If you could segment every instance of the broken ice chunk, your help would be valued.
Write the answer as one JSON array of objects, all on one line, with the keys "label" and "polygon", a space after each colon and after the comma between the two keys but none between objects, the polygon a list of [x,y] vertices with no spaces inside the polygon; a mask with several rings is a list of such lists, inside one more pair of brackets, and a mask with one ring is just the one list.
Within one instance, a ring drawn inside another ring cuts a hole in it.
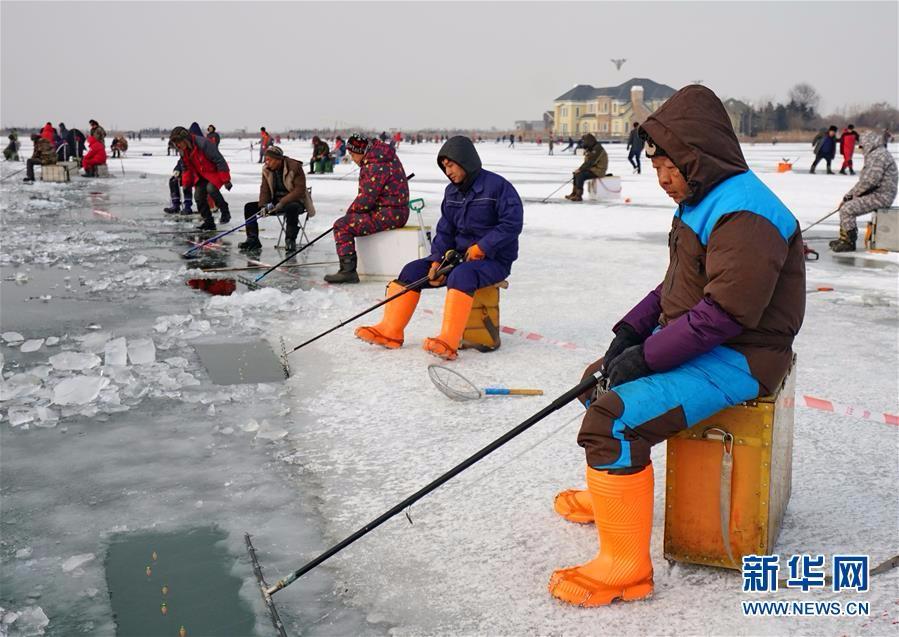
[{"label": "broken ice chunk", "polygon": [[27,407],[13,407],[9,409],[7,416],[12,427],[17,427],[33,421],[35,417],[35,410]]},{"label": "broken ice chunk", "polygon": [[44,339],[29,339],[23,343],[20,349],[21,352],[26,353],[33,352],[39,350],[44,343]]},{"label": "broken ice chunk", "polygon": [[18,397],[30,395],[40,389],[41,385],[41,380],[36,375],[19,373],[12,376],[4,382],[0,383],[0,402],[11,400]]},{"label": "broken ice chunk", "polygon": [[17,343],[23,341],[24,339],[23,335],[17,332],[10,331],[0,334],[0,338],[7,343]]},{"label": "broken ice chunk", "polygon": [[140,266],[144,264],[148,261],[148,257],[144,255],[136,255],[129,260],[128,266]]},{"label": "broken ice chunk", "polygon": [[135,365],[147,364],[155,362],[156,353],[154,343],[152,339],[134,339],[127,343],[127,352],[131,363]]},{"label": "broken ice chunk", "polygon": [[74,376],[65,379],[56,385],[53,391],[52,403],[60,405],[84,405],[94,400],[99,394],[110,382],[108,378],[96,376]]},{"label": "broken ice chunk", "polygon": [[24,547],[17,550],[15,554],[16,559],[26,559],[32,556],[34,550],[30,547]]},{"label": "broken ice chunk", "polygon": [[104,355],[105,365],[110,366],[123,366],[127,365],[127,347],[125,337],[121,337],[105,342]]},{"label": "broken ice chunk", "polygon": [[66,351],[50,357],[49,362],[55,368],[59,370],[79,371],[92,368],[100,364],[101,361],[99,357],[93,354],[80,352]]},{"label": "broken ice chunk", "polygon": [[60,340],[60,338],[55,336],[51,336],[46,339],[45,344],[48,346],[54,346],[58,344]]},{"label": "broken ice chunk", "polygon": [[95,559],[95,555],[92,553],[86,553],[73,556],[66,560],[62,565],[62,570],[65,572],[70,572]]}]

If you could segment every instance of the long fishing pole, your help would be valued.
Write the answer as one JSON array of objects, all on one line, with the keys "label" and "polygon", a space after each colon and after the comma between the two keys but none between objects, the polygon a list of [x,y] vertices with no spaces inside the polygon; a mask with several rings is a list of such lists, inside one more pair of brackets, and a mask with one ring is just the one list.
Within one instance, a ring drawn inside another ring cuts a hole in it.
[{"label": "long fishing pole", "polygon": [[[240,267],[201,268],[205,272],[230,272],[256,270],[271,267],[267,265],[252,265],[254,266]],[[333,265],[338,263],[338,261],[323,261],[319,262],[312,262],[282,265],[281,268],[288,268],[309,267],[316,266]]]},{"label": "long fishing pole", "polygon": [[291,259],[308,248],[321,239],[334,231],[334,227],[332,226],[289,255],[276,264],[270,267],[263,273],[257,276],[254,281],[258,283],[263,278],[273,271],[278,268]]},{"label": "long fishing pole", "polygon": [[592,389],[600,383],[601,377],[590,375],[539,411],[502,436],[486,446],[361,528],[300,568],[267,589],[263,588],[263,597],[270,603],[270,597],[344,549],[434,490],[522,433],[535,424],[574,400],[581,394]]},{"label": "long fishing pole", "polygon": [[4,181],[9,178],[18,174],[26,170],[28,166],[26,166],[7,175],[1,178],[0,177],[0,181]]},{"label": "long fishing pole", "polygon": [[327,330],[293,348],[289,353],[294,352],[331,333],[353,321],[363,316],[393,300],[409,292],[417,290],[426,284],[429,280],[438,279],[449,272],[454,267],[465,257],[451,248],[445,255],[440,267],[435,272],[433,275],[427,275],[418,280],[411,283],[406,286],[400,291],[388,297],[363,311]]},{"label": "long fishing pole", "polygon": [[561,185],[555,190],[543,199],[540,203],[544,203],[560,190],[572,182],[574,178],[572,177],[565,182]]},{"label": "long fishing pole", "polygon": [[842,208],[842,203],[839,207],[816,221],[800,231],[803,234],[813,227],[835,214]]},{"label": "long fishing pole", "polygon": [[213,242],[238,230],[257,218],[262,212],[254,214],[243,223],[233,228],[218,234],[213,237],[193,246],[185,252],[183,256],[187,256],[199,249]]}]

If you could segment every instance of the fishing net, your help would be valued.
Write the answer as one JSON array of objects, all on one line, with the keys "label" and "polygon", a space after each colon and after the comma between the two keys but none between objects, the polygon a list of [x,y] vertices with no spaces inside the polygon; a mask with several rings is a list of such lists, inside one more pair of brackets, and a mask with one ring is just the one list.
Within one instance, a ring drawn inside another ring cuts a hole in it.
[{"label": "fishing net", "polygon": [[428,366],[428,375],[435,386],[445,395],[453,400],[462,401],[479,400],[483,395],[481,390],[459,373],[446,367],[437,364],[433,364]]}]

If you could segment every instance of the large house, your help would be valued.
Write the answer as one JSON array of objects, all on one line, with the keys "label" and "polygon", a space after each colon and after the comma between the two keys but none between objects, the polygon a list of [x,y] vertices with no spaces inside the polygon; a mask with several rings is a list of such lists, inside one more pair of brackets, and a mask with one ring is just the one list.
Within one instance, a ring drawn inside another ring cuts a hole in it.
[{"label": "large house", "polygon": [[617,86],[596,88],[590,85],[578,85],[554,100],[553,135],[575,137],[589,132],[601,139],[623,138],[627,136],[634,121],[641,122],[669,98],[676,91],[672,87],[644,78],[633,78]]}]

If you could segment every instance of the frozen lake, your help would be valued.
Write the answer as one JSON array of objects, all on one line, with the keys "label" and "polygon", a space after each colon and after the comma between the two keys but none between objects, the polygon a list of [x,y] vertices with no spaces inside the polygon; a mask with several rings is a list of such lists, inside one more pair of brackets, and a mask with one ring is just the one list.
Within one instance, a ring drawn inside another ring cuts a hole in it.
[{"label": "frozen lake", "polygon": [[[255,292],[244,283],[260,270],[202,272],[198,269],[259,267],[237,253],[240,231],[195,259],[184,259],[195,217],[183,222],[163,214],[174,157],[166,157],[162,140],[133,141],[125,160],[108,160],[114,178],[25,186],[15,176],[3,182],[0,263],[2,382],[0,389],[0,603],[3,629],[11,635],[116,635],[115,605],[109,568],[111,547],[130,538],[210,538],[209,558],[197,559],[193,586],[226,573],[240,584],[218,599],[245,605],[256,620],[216,628],[216,634],[272,635],[243,546],[243,532],[251,533],[269,582],[290,572],[524,419],[578,381],[584,367],[605,352],[614,322],[660,281],[667,263],[666,237],[673,208],[651,172],[632,175],[622,145],[609,145],[610,171],[622,175],[622,201],[606,205],[570,204],[560,198],[536,204],[569,177],[581,159],[526,143],[513,149],[489,141],[477,146],[485,167],[509,178],[526,202],[520,255],[502,297],[502,324],[522,332],[504,334],[502,349],[488,355],[467,350],[453,366],[477,384],[543,388],[545,397],[453,403],[437,392],[426,376],[430,358],[418,344],[439,329],[443,292],[425,293],[398,352],[375,349],[353,338],[351,325],[290,356],[291,378],[216,382],[236,370],[197,351],[221,343],[264,343],[279,356],[282,338],[288,349],[382,298],[384,282],[327,287],[320,277],[335,269],[333,243],[321,240],[291,268],[272,273]],[[569,406],[413,507],[410,522],[400,515],[275,597],[291,635],[548,634],[700,633],[717,634],[896,634],[898,571],[872,579],[868,618],[743,618],[739,573],[666,562],[662,556],[665,449],[655,448],[656,504],[652,546],[657,591],[649,602],[592,610],[563,606],[545,592],[552,569],[582,562],[596,551],[595,531],[560,521],[551,508],[556,491],[583,484],[583,453],[575,442],[580,406]],[[778,553],[865,553],[876,563],[897,553],[899,532],[899,426],[797,407],[792,497],[777,547]],[[799,358],[797,396],[808,395],[881,413],[899,411],[899,258],[859,252],[850,259],[832,259],[825,244],[838,231],[834,216],[806,237],[822,258],[808,264],[808,305],[805,324],[795,346]],[[750,166],[796,214],[803,227],[831,211],[856,178],[806,174],[811,158],[807,145],[744,146]],[[437,144],[400,147],[413,198],[424,197],[426,222],[435,222],[446,180],[436,163]],[[309,177],[318,213],[307,226],[310,237],[322,233],[349,204],[358,186],[348,164],[332,175]],[[243,205],[258,195],[259,167],[243,140],[222,141],[235,187],[226,197],[239,224]],[[262,222],[263,264],[279,261],[277,220]],[[187,284],[201,278],[232,279],[234,294],[214,297]],[[285,142],[285,153],[307,162],[310,142]],[[777,161],[798,158],[796,173],[775,173]],[[161,608],[156,580],[146,594],[147,608]],[[170,620],[191,616],[172,601]],[[808,593],[810,600],[838,599],[836,593]],[[4,177],[22,165],[2,163]]]}]

